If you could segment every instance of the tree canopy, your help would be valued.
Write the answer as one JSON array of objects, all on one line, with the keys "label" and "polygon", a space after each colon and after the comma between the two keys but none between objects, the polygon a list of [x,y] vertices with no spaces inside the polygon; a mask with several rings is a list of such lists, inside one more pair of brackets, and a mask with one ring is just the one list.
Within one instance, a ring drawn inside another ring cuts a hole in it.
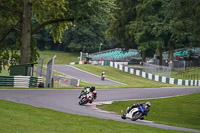
[{"label": "tree canopy", "polygon": [[[106,47],[113,48],[113,46],[120,46],[127,49],[132,48],[137,48],[142,51],[145,57],[145,51],[158,49],[159,53],[159,56],[162,56],[162,51],[166,50],[170,51],[170,60],[173,60],[173,52],[174,48],[189,47],[200,47],[200,2],[197,0],[120,0],[44,0],[0,0],[0,64],[0,70],[9,63],[21,63],[21,64],[33,62],[37,59],[36,45],[36,41],[45,45],[40,45],[41,50],[46,47],[44,46],[50,42],[58,43],[60,48],[86,52],[94,51],[98,49],[100,43],[106,44]],[[104,32],[107,28],[106,37],[104,36]]]},{"label": "tree canopy", "polygon": [[2,31],[0,34],[0,43],[4,52],[6,48],[5,41],[13,31],[17,36],[16,40],[20,40],[18,42],[21,48],[20,57],[21,55],[20,63],[22,64],[26,63],[30,63],[31,59],[31,47],[32,43],[31,39],[34,34],[38,32],[42,27],[48,29],[53,36],[54,42],[61,42],[64,31],[68,29],[68,27],[74,25],[75,23],[79,23],[83,22],[86,23],[93,22],[90,20],[96,19],[103,21],[110,16],[110,10],[114,7],[113,0],[55,0],[47,0],[43,1],[39,0],[17,0],[19,1],[11,0],[0,0],[0,25],[1,27],[0,31]]},{"label": "tree canopy", "polygon": [[[110,26],[108,34],[119,40],[123,44],[127,44],[124,42],[130,42],[132,47],[137,47],[141,50],[147,50],[150,48],[154,48],[158,47],[160,52],[160,56],[162,56],[162,49],[170,51],[170,60],[174,59],[173,58],[173,49],[176,48],[187,47],[200,46],[199,38],[200,32],[199,22],[200,12],[200,2],[195,0],[128,0],[126,1],[116,0],[116,4],[118,5],[118,9],[113,11],[113,19]],[[125,45],[127,47],[131,47],[129,46]]]}]

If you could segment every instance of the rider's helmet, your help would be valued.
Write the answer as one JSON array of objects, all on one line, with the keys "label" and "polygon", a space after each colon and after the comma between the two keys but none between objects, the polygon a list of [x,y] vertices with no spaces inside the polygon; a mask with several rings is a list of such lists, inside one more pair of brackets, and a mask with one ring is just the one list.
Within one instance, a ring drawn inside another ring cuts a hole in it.
[{"label": "rider's helmet", "polygon": [[102,72],[102,74],[105,74],[105,72]]},{"label": "rider's helmet", "polygon": [[97,93],[96,89],[95,91],[92,92],[96,95]]},{"label": "rider's helmet", "polygon": [[93,86],[89,89],[93,92],[95,90],[95,86]]},{"label": "rider's helmet", "polygon": [[146,104],[149,108],[151,105],[151,103],[150,102],[146,102]]}]

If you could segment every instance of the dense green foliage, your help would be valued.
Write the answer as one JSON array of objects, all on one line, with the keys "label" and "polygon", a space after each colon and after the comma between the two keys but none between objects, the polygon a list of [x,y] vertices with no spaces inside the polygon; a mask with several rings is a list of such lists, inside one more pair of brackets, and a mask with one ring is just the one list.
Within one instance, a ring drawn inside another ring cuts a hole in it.
[{"label": "dense green foliage", "polygon": [[130,22],[131,21],[136,19],[136,10],[137,0],[125,0],[127,1],[116,0],[115,3],[116,4],[118,8],[117,7],[114,11],[113,9],[113,19],[110,23],[110,26],[107,32],[107,36],[108,35],[114,38],[119,42],[122,47],[131,48],[136,48],[137,46],[137,45],[134,40],[134,35],[131,37],[127,36],[126,27]]},{"label": "dense green foliage", "polygon": [[200,99],[200,94],[192,94],[190,95],[175,97],[158,99],[146,100],[129,101],[125,101],[115,102],[110,105],[106,104],[101,106],[97,106],[103,109],[115,112],[119,114],[122,109],[125,111],[127,107],[131,106],[135,103],[142,102],[150,101],[151,102],[151,106],[149,114],[145,119],[151,121],[155,121],[153,122],[159,123],[176,126],[190,128],[196,129],[200,130],[200,113],[199,115],[200,106],[197,106],[200,104],[199,97]]},{"label": "dense green foliage", "polygon": [[100,43],[104,43],[105,38],[104,35],[105,30],[106,26],[106,22],[101,22],[98,20],[92,19],[94,20],[90,20],[90,22],[86,23],[79,23],[75,26],[70,27],[70,29],[66,31],[63,38],[63,42],[62,46],[66,46],[65,50],[75,51],[90,52],[98,51]]},{"label": "dense green foliage", "polygon": [[[200,16],[200,5],[199,1],[193,0],[125,0],[127,1],[116,0],[116,4],[119,8],[113,11],[113,19],[111,23],[110,27],[107,33],[112,36],[121,43],[122,46],[127,43],[131,41],[131,45],[125,45],[128,48],[133,47],[131,48],[138,47],[141,51],[145,51],[149,49],[154,49],[158,48],[160,57],[163,50],[168,50],[172,53],[174,48],[189,47],[199,46],[200,42],[199,38],[200,32],[199,22]],[[170,60],[174,59],[173,58],[172,54],[170,56]]]},{"label": "dense green foliage", "polygon": [[[200,21],[200,3],[195,0],[128,0],[124,1],[118,0],[59,0],[56,1],[52,0],[43,1],[37,0],[21,0],[17,1],[13,0],[1,0],[0,7],[0,72],[3,66],[9,65],[8,59],[13,63],[27,63],[36,61],[38,56],[36,42],[41,50],[52,50],[94,52],[99,51],[100,43],[104,44],[101,49],[108,49],[118,47],[127,48],[137,48],[142,51],[143,57],[143,62],[145,59],[145,52],[148,56],[157,50],[159,56],[162,56],[162,51],[170,51],[170,60],[174,60],[172,54],[174,49],[185,47],[192,47],[200,46]],[[14,54],[8,54],[8,50],[12,49]],[[20,54],[17,54],[16,50],[21,50]],[[106,28],[107,29],[106,36],[105,35]]]},{"label": "dense green foliage", "polygon": [[[32,35],[36,34],[39,30],[45,27],[48,31],[53,37],[52,41],[61,43],[63,33],[67,30],[69,26],[85,23],[87,24],[95,22],[100,24],[109,18],[111,9],[114,8],[113,0],[81,0],[83,1],[77,0],[56,0],[58,1],[50,0],[45,1],[35,0],[22,0],[18,1],[10,0],[1,0],[0,7],[0,27],[1,25],[0,33],[1,57],[6,55],[5,61],[1,58],[0,64],[4,65],[7,60],[10,59],[4,52],[7,49],[12,49],[6,44],[11,34],[16,34],[16,36],[12,35],[12,39],[14,43],[8,43],[15,46],[19,46],[17,50],[21,49],[20,56],[20,63],[29,63],[34,60],[35,60],[37,56],[36,49],[31,47],[34,47],[34,40],[31,41]],[[16,62],[19,62],[19,58],[15,58]],[[101,42],[101,38],[96,40]],[[49,39],[47,38],[44,40],[49,41]]]}]

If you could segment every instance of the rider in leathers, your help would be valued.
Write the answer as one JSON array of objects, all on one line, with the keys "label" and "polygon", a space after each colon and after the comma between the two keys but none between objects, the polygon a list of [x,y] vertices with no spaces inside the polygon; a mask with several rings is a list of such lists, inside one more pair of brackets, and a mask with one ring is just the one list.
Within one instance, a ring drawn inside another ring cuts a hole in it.
[{"label": "rider in leathers", "polygon": [[85,87],[82,91],[79,97],[79,98],[83,95],[88,94],[86,93],[92,92],[93,94],[93,99],[94,101],[97,97],[97,93],[95,89],[95,86],[91,86],[93,87]]},{"label": "rider in leathers", "polygon": [[[149,108],[151,106],[150,102],[142,103],[144,102],[140,103],[137,103],[132,105],[132,107],[130,107],[127,109],[127,113],[128,113],[132,110],[131,109],[141,106],[145,107],[145,110],[144,115],[147,116],[149,111],[150,111]],[[143,117],[139,119],[144,119],[144,117]]]}]

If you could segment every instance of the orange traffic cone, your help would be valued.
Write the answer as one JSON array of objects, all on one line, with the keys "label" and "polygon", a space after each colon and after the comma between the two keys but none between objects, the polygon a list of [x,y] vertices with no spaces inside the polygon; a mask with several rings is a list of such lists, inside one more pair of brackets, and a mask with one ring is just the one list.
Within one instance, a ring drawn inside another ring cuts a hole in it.
[{"label": "orange traffic cone", "polygon": [[121,113],[123,113],[123,109],[121,109]]}]

